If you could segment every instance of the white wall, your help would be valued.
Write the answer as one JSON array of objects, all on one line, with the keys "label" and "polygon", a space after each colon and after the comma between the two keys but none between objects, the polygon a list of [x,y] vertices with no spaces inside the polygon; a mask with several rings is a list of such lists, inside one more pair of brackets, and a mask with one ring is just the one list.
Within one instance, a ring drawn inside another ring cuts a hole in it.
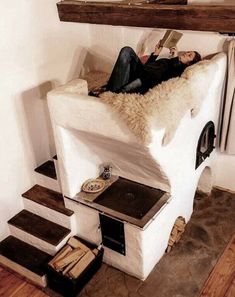
[{"label": "white wall", "polygon": [[0,111],[0,133],[1,137],[0,148],[0,162],[1,166],[0,179],[1,188],[0,193],[0,239],[6,236],[8,231],[6,221],[22,208],[21,194],[34,184],[33,173],[35,167],[53,155],[55,151],[51,134],[50,125],[45,97],[47,92],[54,86],[78,76],[85,57],[86,49],[89,43],[89,28],[86,24],[59,23],[56,6],[57,0],[39,0],[35,1],[23,0],[16,1],[2,0],[1,5],[0,32],[0,75],[1,81],[0,96],[1,100]]},{"label": "white wall", "polygon": [[215,185],[235,192],[235,155],[230,155],[220,154],[216,165],[216,170]]}]

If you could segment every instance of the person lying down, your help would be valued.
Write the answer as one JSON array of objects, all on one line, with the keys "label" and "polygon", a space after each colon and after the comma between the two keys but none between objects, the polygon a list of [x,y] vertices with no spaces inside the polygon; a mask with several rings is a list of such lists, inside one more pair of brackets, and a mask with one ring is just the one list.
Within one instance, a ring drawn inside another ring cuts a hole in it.
[{"label": "person lying down", "polygon": [[142,63],[140,59],[132,48],[127,46],[122,48],[117,59],[107,84],[99,88],[94,89],[89,92],[89,95],[98,97],[102,93],[108,91],[119,93],[136,93],[145,94],[150,89],[164,81],[165,81],[171,78],[180,76],[187,67],[200,61],[201,57],[199,53],[195,51],[186,51],[178,53],[177,48],[170,48],[170,58],[165,58],[157,59],[162,49],[159,41],[154,50],[145,63]]}]

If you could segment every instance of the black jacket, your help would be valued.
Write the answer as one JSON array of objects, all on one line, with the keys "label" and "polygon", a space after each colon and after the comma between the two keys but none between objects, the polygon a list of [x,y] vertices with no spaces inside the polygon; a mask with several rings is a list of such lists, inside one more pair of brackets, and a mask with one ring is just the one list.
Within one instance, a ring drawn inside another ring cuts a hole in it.
[{"label": "black jacket", "polygon": [[186,67],[186,65],[180,62],[178,58],[178,57],[170,59],[165,58],[157,60],[156,60],[158,56],[157,56],[152,53],[147,61],[143,66],[143,68],[140,74],[140,78],[142,82],[142,85],[140,89],[140,93],[144,93],[158,84],[171,78],[180,76],[183,72]]}]

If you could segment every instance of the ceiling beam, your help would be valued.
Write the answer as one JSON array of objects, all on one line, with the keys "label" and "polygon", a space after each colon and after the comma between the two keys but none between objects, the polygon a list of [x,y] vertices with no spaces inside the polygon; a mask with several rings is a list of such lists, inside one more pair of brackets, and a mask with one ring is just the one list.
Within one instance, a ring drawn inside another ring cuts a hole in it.
[{"label": "ceiling beam", "polygon": [[149,4],[137,4],[117,3],[95,2],[62,1],[57,4],[59,15],[61,21],[72,22],[113,25],[158,28],[178,29],[185,30],[205,31],[224,32],[235,32],[235,6],[203,5],[167,5],[151,3]]}]

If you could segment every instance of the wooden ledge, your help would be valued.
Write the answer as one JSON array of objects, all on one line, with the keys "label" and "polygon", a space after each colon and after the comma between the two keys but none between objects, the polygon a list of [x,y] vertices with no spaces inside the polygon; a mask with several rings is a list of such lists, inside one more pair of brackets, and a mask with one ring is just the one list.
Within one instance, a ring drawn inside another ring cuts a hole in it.
[{"label": "wooden ledge", "polygon": [[119,3],[72,1],[60,1],[57,5],[60,21],[73,22],[113,25],[158,28],[164,28],[186,30],[225,32],[235,32],[235,6],[215,5],[168,5],[149,3],[150,4],[142,3]]}]

